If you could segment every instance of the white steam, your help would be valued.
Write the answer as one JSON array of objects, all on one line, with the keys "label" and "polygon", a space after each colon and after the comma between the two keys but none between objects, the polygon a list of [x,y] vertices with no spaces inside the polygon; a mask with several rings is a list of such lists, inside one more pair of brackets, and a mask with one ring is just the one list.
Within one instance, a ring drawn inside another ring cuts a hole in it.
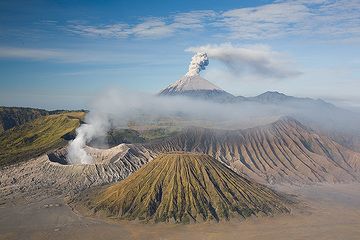
[{"label": "white steam", "polygon": [[209,64],[209,60],[206,52],[197,52],[192,58],[191,62],[189,66],[189,69],[186,75],[187,76],[193,76],[199,74],[201,70],[205,70],[206,66]]},{"label": "white steam", "polygon": [[93,163],[92,157],[88,155],[84,149],[87,143],[91,141],[95,137],[100,135],[107,131],[109,127],[109,119],[106,112],[99,111],[99,108],[95,114],[91,113],[87,114],[86,119],[89,123],[87,124],[83,124],[78,128],[76,130],[76,134],[77,132],[76,138],[72,141],[70,143],[67,150],[68,152],[67,159],[70,164],[89,164]]}]

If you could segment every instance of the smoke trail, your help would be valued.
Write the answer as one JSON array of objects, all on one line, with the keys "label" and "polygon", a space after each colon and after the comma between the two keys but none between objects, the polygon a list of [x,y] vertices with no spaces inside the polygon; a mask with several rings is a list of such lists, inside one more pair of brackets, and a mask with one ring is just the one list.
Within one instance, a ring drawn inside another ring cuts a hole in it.
[{"label": "smoke trail", "polygon": [[[230,43],[214,45],[206,45],[188,48],[186,51],[195,53],[200,52],[205,52],[212,60],[216,60],[224,64],[228,68],[226,72],[231,74],[238,80],[240,75],[244,74],[257,77],[259,80],[272,78],[277,79],[284,79],[298,76],[302,73],[296,69],[296,63],[284,53],[278,52],[266,45],[257,45],[237,46]],[[223,72],[224,78],[228,75]],[[198,55],[197,53],[194,57]]]},{"label": "smoke trail", "polygon": [[201,70],[205,70],[205,67],[209,64],[209,60],[206,52],[197,52],[192,58],[191,62],[189,66],[189,69],[186,75],[187,76],[193,76],[199,74]]}]

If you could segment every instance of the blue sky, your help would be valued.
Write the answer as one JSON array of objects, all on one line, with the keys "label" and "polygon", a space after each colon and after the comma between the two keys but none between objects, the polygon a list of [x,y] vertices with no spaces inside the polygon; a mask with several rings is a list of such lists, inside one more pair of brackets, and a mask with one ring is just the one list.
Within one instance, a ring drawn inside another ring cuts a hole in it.
[{"label": "blue sky", "polygon": [[210,63],[202,75],[219,86],[236,95],[253,96],[268,90],[280,91],[290,95],[322,98],[340,105],[349,104],[356,106],[360,105],[360,2],[356,0],[320,0],[240,1],[229,0],[223,1],[138,1],[1,1],[0,3],[0,105],[15,106],[28,106],[52,109],[57,108],[85,108],[92,99],[103,90],[116,87],[146,92],[155,93],[186,73],[191,57],[195,51],[209,51]]}]

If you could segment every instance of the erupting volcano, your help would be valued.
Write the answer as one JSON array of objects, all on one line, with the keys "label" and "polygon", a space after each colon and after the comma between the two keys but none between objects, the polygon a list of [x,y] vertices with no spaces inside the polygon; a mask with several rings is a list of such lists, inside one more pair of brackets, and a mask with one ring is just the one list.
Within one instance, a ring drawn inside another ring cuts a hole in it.
[{"label": "erupting volcano", "polygon": [[176,96],[176,95],[192,97],[215,100],[220,102],[227,101],[236,97],[225,91],[219,87],[205,79],[200,76],[200,71],[205,69],[209,62],[208,58],[207,53],[196,53],[192,58],[189,68],[188,72],[176,82],[171,84],[160,92],[159,95],[164,96]]}]

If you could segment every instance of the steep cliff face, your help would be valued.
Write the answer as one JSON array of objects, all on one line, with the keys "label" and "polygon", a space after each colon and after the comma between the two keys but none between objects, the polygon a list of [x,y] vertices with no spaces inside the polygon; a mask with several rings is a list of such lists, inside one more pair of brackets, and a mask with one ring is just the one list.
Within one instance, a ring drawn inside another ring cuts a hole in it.
[{"label": "steep cliff face", "polygon": [[14,107],[0,107],[0,133],[6,130],[33,120],[41,116],[44,116],[49,115],[49,112],[45,110],[41,109],[26,108]]}]

